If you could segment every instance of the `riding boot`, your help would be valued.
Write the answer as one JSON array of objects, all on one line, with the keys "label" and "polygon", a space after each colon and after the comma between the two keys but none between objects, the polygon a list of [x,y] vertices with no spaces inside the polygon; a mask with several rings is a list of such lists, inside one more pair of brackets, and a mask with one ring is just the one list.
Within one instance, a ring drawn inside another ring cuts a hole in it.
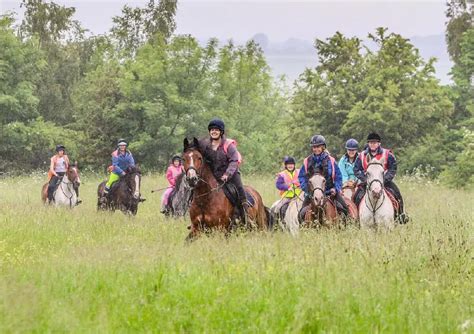
[{"label": "riding boot", "polygon": [[247,217],[249,205],[246,196],[239,171],[237,171],[232,177],[229,181],[231,183],[235,185],[237,190],[238,196],[238,202],[237,206],[239,206],[239,213],[241,217],[241,221],[244,226],[247,226]]},{"label": "riding boot", "polygon": [[48,199],[49,203],[52,203],[54,200],[54,193],[59,180],[59,177],[54,175],[50,180],[48,185],[47,194]]}]

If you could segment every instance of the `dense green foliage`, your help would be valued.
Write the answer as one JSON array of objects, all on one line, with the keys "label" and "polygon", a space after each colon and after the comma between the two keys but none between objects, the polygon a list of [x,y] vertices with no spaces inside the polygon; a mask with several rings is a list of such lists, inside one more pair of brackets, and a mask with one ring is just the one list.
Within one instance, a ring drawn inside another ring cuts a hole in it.
[{"label": "dense green foliage", "polygon": [[[42,207],[38,193],[44,178],[25,177],[0,180],[0,310],[0,332],[121,332],[304,333],[373,333],[470,333],[473,328],[472,260],[473,192],[447,189],[441,186],[412,180],[400,183],[412,220],[409,225],[399,226],[391,233],[365,233],[355,228],[303,231],[296,239],[285,233],[252,233],[226,239],[220,234],[202,238],[191,245],[184,245],[188,221],[164,219],[157,211],[160,196],[149,194],[150,189],[164,186],[166,181],[163,175],[144,176],[142,192],[148,196],[133,219],[120,214],[98,213],[95,209],[95,193],[99,178],[82,175],[81,193],[84,203],[71,211]],[[267,206],[278,196],[270,174],[264,178],[254,177],[250,181],[262,194]]]},{"label": "dense green foliage", "polygon": [[66,144],[69,154],[84,167],[102,170],[108,163],[117,138],[126,137],[137,160],[147,170],[164,169],[171,155],[180,151],[184,136],[206,136],[206,125],[210,118],[218,116],[226,121],[229,136],[237,140],[244,159],[244,172],[260,172],[276,170],[283,155],[294,154],[299,161],[308,153],[307,142],[312,134],[321,133],[327,137],[330,151],[339,157],[343,152],[343,142],[351,136],[362,141],[370,130],[378,130],[384,138],[384,145],[393,149],[400,163],[400,172],[424,170],[456,186],[472,184],[472,158],[474,38],[471,1],[453,0],[448,2],[447,42],[449,51],[455,63],[452,73],[455,85],[442,87],[434,76],[433,59],[424,60],[410,41],[383,28],[377,29],[366,42],[337,33],[326,40],[317,40],[315,44],[319,65],[302,73],[292,90],[272,76],[261,48],[252,40],[244,45],[222,44],[212,38],[203,46],[192,36],[175,35],[177,1],[150,1],[142,8],[124,7],[121,15],[114,17],[111,32],[103,36],[93,36],[74,19],[75,9],[40,0],[23,0],[25,15],[16,30],[13,16],[2,16],[0,23],[0,171],[12,173],[20,170],[43,169],[56,143]]}]

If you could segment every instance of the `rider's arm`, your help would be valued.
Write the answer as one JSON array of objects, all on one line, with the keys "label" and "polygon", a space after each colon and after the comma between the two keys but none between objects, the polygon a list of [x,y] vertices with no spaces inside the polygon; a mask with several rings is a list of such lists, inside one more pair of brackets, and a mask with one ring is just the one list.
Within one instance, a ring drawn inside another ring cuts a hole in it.
[{"label": "rider's arm", "polygon": [[279,175],[278,174],[276,181],[276,188],[281,191],[285,191],[289,189],[290,189],[290,185],[286,184],[283,176]]},{"label": "rider's arm", "polygon": [[357,178],[362,182],[365,183],[367,178],[362,165],[362,162],[359,155],[356,160],[354,166],[354,173]]},{"label": "rider's arm", "polygon": [[57,175],[54,169],[55,165],[54,167],[54,155],[51,159],[50,168],[50,173],[51,171],[52,175],[57,176]]},{"label": "rider's arm", "polygon": [[337,164],[334,165],[335,169],[335,177],[334,186],[336,190],[336,192],[341,192],[342,188],[342,175],[341,170]]},{"label": "rider's arm", "polygon": [[307,193],[307,187],[306,172],[304,164],[303,164],[299,171],[298,179],[300,184],[300,188],[306,193]]},{"label": "rider's arm", "polygon": [[342,176],[342,183],[344,183],[348,181],[349,180],[349,176],[345,168],[345,166],[344,159],[345,161],[344,155],[339,161],[338,165]]},{"label": "rider's arm", "polygon": [[173,176],[173,173],[171,165],[170,168],[169,166],[166,173],[166,177],[170,185],[170,186],[174,187],[175,185],[175,180]]},{"label": "rider's arm", "polygon": [[392,181],[396,174],[397,170],[397,164],[396,160],[394,156],[391,152],[389,152],[388,157],[388,163],[387,170],[385,173],[384,177],[384,181]]},{"label": "rider's arm", "polygon": [[239,156],[235,144],[230,144],[227,150],[227,158],[229,162],[229,164],[226,170],[225,175],[226,175],[230,178],[235,174],[238,169],[238,160]]},{"label": "rider's arm", "polygon": [[112,158],[113,172],[120,175],[124,173],[124,172],[119,166],[119,159],[118,155],[113,155]]},{"label": "rider's arm", "polygon": [[130,152],[128,153],[129,157],[129,166],[135,166],[135,162],[132,154]]}]

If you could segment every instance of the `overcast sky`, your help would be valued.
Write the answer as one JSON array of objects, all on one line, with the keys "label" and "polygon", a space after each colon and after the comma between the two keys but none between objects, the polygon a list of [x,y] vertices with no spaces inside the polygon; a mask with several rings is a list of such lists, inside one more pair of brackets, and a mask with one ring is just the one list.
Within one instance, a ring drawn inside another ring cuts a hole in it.
[{"label": "overcast sky", "polygon": [[[226,40],[232,38],[238,41],[246,41],[258,32],[266,33],[271,41],[282,41],[291,37],[311,40],[332,35],[336,31],[340,31],[350,36],[364,37],[378,26],[384,26],[407,37],[444,34],[445,10],[445,0],[428,0],[410,1],[406,0],[392,1],[381,0],[377,1],[360,1],[356,0],[336,1],[297,1],[267,0],[241,1],[215,0],[211,1],[193,0],[182,0],[178,2],[177,25],[177,33],[190,33],[200,39],[215,37]],[[111,26],[111,17],[119,14],[123,5],[143,6],[148,0],[125,1],[121,0],[56,0],[57,3],[76,7],[76,17],[84,26],[96,34],[105,33]],[[13,10],[21,14],[20,1],[0,0],[0,11]]]}]

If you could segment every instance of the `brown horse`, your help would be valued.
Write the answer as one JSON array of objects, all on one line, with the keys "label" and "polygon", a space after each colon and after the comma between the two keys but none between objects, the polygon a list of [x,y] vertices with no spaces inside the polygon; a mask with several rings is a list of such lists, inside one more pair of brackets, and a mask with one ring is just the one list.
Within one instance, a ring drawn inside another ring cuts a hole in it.
[{"label": "brown horse", "polygon": [[127,214],[136,215],[137,213],[139,203],[146,200],[141,198],[140,190],[141,182],[141,172],[137,165],[127,168],[125,177],[124,176],[112,186],[108,196],[104,195],[105,181],[99,184],[97,192],[98,197],[97,210],[107,210],[114,211],[118,209]]},{"label": "brown horse", "polygon": [[[223,185],[217,181],[199,149],[199,142],[195,137],[191,144],[186,138],[184,141],[184,148],[183,159],[187,182],[193,190],[193,197],[189,212],[191,220],[191,231],[186,240],[191,241],[197,238],[201,232],[205,232],[217,229],[230,233],[234,225],[234,207],[223,191]],[[262,230],[267,228],[267,213],[260,194],[253,188],[246,186],[245,189],[254,199],[255,205],[247,210],[249,225],[247,228],[257,227],[255,228]]]},{"label": "brown horse", "polygon": [[308,179],[308,185],[311,196],[311,201],[310,208],[306,211],[305,218],[305,223],[306,227],[323,226],[328,227],[335,226],[338,222],[338,215],[334,201],[331,197],[325,195],[326,179],[321,173],[316,173]]},{"label": "brown horse", "polygon": [[[76,205],[77,199],[77,193],[81,182],[77,165],[77,161],[73,164],[69,165],[67,170],[64,176],[58,180],[57,187],[55,191],[53,196],[54,204],[57,206],[67,206],[72,207]],[[41,198],[44,204],[48,204],[48,191],[49,181],[42,186],[41,194]]]},{"label": "brown horse", "polygon": [[[337,225],[341,222],[340,216],[337,211],[336,204],[336,199],[330,196],[326,196],[324,190],[326,187],[326,179],[321,173],[317,172],[309,179],[308,185],[311,195],[312,193],[312,198],[310,207],[305,214],[305,225],[308,227],[314,226],[315,221],[320,226],[330,227]],[[358,219],[358,211],[356,205],[349,198],[343,197],[348,209],[349,218],[353,220]],[[343,221],[342,222],[347,223],[347,221]]]}]

